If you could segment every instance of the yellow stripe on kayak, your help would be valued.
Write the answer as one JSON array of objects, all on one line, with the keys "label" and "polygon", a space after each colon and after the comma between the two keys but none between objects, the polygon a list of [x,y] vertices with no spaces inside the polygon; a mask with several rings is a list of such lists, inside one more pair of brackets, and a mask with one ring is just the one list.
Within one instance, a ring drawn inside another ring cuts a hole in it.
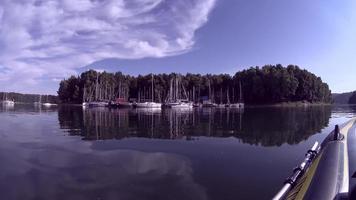
[{"label": "yellow stripe on kayak", "polygon": [[[297,183],[297,184],[289,193],[286,199],[289,200],[302,200],[304,197],[310,185],[314,175],[318,166],[323,153],[321,152],[314,161],[308,170],[300,179]],[[343,178],[342,185],[340,189],[339,193],[348,193],[349,175],[349,167],[347,142],[347,138],[349,130],[351,129],[356,122],[356,118],[349,121],[341,128],[340,133],[345,138],[340,142],[344,143],[343,153],[344,157],[343,174]]]},{"label": "yellow stripe on kayak", "polygon": [[345,144],[344,147],[344,163],[343,176],[343,180],[339,193],[348,193],[349,187],[349,166],[348,151],[347,138],[349,130],[351,129],[354,124],[356,119],[351,119],[340,131],[340,135],[341,133],[344,137],[343,143]]},{"label": "yellow stripe on kayak", "polygon": [[320,153],[314,161],[308,170],[303,176],[301,179],[302,180],[304,180],[303,184],[302,182],[299,190],[294,198],[286,198],[289,200],[296,199],[294,200],[299,200],[303,199],[309,187],[316,170],[319,163],[320,159],[322,155],[322,153]]}]

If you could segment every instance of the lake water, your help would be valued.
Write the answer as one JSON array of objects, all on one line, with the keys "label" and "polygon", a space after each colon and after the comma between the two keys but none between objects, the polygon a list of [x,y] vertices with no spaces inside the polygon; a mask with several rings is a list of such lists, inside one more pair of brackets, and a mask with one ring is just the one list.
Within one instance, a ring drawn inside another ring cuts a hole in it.
[{"label": "lake water", "polygon": [[39,199],[94,200],[134,200],[138,199],[161,200],[210,200],[269,199],[279,190],[283,182],[295,166],[301,162],[306,151],[317,141],[322,141],[335,125],[344,122],[355,115],[356,107],[264,108],[247,108],[243,111],[228,109],[156,110],[134,109],[85,109],[73,106],[53,108],[36,107],[31,105],[16,105],[12,107],[0,107],[0,199],[13,200]]}]

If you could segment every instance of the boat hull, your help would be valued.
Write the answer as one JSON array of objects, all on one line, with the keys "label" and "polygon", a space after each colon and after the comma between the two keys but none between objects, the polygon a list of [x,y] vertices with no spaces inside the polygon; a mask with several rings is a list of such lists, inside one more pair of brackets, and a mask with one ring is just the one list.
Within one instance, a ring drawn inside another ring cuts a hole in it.
[{"label": "boat hull", "polygon": [[10,100],[6,100],[1,103],[4,105],[8,106],[12,106],[16,103],[15,102]]},{"label": "boat hull", "polygon": [[106,102],[91,102],[87,105],[90,107],[107,107],[109,104]]},{"label": "boat hull", "polygon": [[141,103],[136,103],[135,107],[136,106],[138,108],[161,108],[162,106],[162,104],[161,103],[149,102],[145,102]]},{"label": "boat hull", "polygon": [[193,103],[189,102],[179,102],[175,103],[169,103],[165,104],[165,107],[172,108],[180,109],[181,108],[193,108]]}]

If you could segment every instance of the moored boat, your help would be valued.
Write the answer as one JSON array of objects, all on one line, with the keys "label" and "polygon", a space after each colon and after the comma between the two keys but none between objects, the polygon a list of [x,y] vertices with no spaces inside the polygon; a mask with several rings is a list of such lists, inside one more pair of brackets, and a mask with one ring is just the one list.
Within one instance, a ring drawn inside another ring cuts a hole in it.
[{"label": "moored boat", "polygon": [[214,103],[209,100],[204,100],[202,104],[202,107],[217,107],[217,104]]},{"label": "moored boat", "polygon": [[217,106],[215,107],[220,108],[226,108],[227,106],[226,105],[228,104],[217,104]]},{"label": "moored boat", "polygon": [[117,98],[115,102],[113,103],[114,107],[121,108],[129,108],[133,107],[133,103],[128,101],[124,98]]},{"label": "moored boat", "polygon": [[16,103],[12,100],[5,100],[1,102],[3,103],[1,104],[8,106],[12,106]]},{"label": "moored boat", "polygon": [[170,88],[165,102],[164,107],[171,108],[193,108],[193,102],[189,101],[189,99],[185,88],[182,83],[181,77],[180,75],[176,75],[175,77],[170,80]]},{"label": "moored boat", "polygon": [[162,104],[161,103],[151,102],[139,102],[141,103],[136,103],[136,107],[139,108],[161,108],[162,106]]},{"label": "moored boat", "polygon": [[243,109],[245,107],[244,103],[232,103],[234,104],[229,104],[229,107],[232,108],[236,108]]},{"label": "moored boat", "polygon": [[4,95],[2,103],[4,106],[14,106],[15,102],[14,100],[10,100],[8,97],[8,96],[7,92],[6,95],[4,92],[3,96]]},{"label": "moored boat", "polygon": [[48,95],[46,95],[46,102],[41,104],[46,107],[58,106],[57,105],[56,103],[52,103],[50,102],[48,97],[50,96]]},{"label": "moored boat", "polygon": [[138,108],[161,108],[162,106],[162,104],[160,103],[154,102],[154,77],[152,73],[151,76],[151,101],[139,102],[135,103],[135,107]]},{"label": "moored boat", "polygon": [[42,104],[42,95],[39,95],[39,99],[36,103],[35,101],[34,104],[36,106],[41,106]]},{"label": "moored boat", "polygon": [[197,103],[193,103],[193,107],[197,108],[201,108],[202,106],[202,104],[198,102]]},{"label": "moored boat", "polygon": [[87,105],[90,107],[106,107],[110,104],[108,102],[100,101],[95,101],[91,102]]},{"label": "moored boat", "polygon": [[119,102],[118,105],[119,108],[129,108],[133,107],[133,103],[131,102]]},{"label": "moored boat", "polygon": [[180,102],[176,105],[171,106],[171,108],[193,108],[193,103],[191,102]]},{"label": "moored boat", "polygon": [[47,107],[56,106],[57,106],[57,104],[51,103],[46,102],[48,103],[43,103],[42,105]]},{"label": "moored boat", "polygon": [[187,100],[178,100],[180,101],[173,102],[169,102],[164,104],[165,107],[172,108],[193,108],[193,102],[191,102]]}]

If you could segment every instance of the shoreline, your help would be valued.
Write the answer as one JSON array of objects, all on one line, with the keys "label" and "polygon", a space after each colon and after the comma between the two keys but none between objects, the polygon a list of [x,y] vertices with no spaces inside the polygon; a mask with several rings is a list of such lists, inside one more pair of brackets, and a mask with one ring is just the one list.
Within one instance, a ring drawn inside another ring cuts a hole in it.
[{"label": "shoreline", "polygon": [[284,102],[272,104],[249,104],[245,105],[245,107],[250,108],[270,107],[302,107],[319,106],[332,106],[335,104],[327,103],[318,102],[314,103],[306,102],[302,102],[298,101],[300,102]]},{"label": "shoreline", "polygon": [[[306,102],[280,102],[282,103],[268,104],[245,104],[245,108],[254,108],[273,107],[299,107],[324,106],[328,106],[341,105],[341,104],[324,103],[318,102],[314,103]],[[82,106],[82,104],[74,103],[59,103],[56,105],[61,106]],[[16,104],[32,104],[34,103],[20,102],[16,102]],[[348,106],[353,104],[345,104],[342,106]]]}]

